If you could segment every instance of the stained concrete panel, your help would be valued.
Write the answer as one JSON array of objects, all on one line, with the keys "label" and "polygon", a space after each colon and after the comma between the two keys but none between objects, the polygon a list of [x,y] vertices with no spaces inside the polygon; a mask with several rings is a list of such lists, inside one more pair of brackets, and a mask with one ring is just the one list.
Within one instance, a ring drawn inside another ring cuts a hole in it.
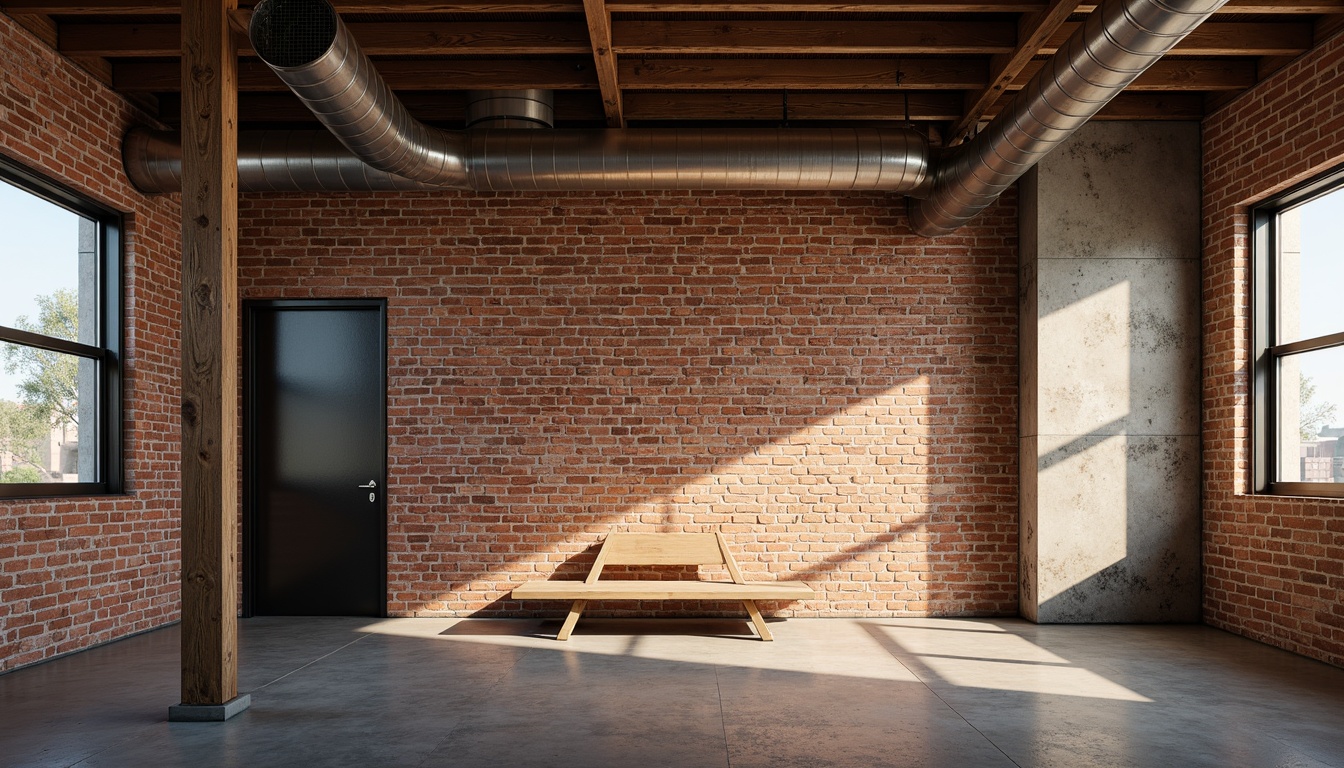
[{"label": "stained concrete panel", "polygon": [[1020,602],[1023,616],[1039,622],[1152,622],[1199,620],[1199,439],[1200,417],[1199,126],[1179,123],[1110,123],[1087,125],[1024,178],[1020,188],[1021,435]]},{"label": "stained concrete panel", "polygon": [[1039,441],[1037,489],[1039,509],[1050,510],[1050,524],[1038,529],[1036,589],[1039,622],[1190,622],[1199,620],[1200,537],[1198,516],[1188,512],[1199,507],[1199,436],[1095,436],[1042,436]]},{"label": "stained concrete panel", "polygon": [[1108,122],[1088,124],[1040,163],[1037,207],[1043,212],[1039,222],[1038,254],[1040,259],[1199,258],[1200,162],[1199,126],[1195,123]]},{"label": "stained concrete panel", "polygon": [[1041,434],[1196,434],[1199,430],[1199,263],[1188,260],[1094,259],[1086,262],[1075,260],[1041,260],[1037,266],[1036,283],[1037,319],[1037,431]]}]

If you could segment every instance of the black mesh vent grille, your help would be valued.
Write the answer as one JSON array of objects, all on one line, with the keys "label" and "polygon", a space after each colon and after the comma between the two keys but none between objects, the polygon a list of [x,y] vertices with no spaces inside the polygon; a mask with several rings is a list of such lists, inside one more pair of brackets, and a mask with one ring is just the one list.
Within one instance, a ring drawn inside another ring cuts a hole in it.
[{"label": "black mesh vent grille", "polygon": [[308,64],[323,55],[330,46],[336,33],[337,19],[333,8],[323,0],[263,0],[253,12],[249,33],[257,54],[271,66],[289,68]]}]

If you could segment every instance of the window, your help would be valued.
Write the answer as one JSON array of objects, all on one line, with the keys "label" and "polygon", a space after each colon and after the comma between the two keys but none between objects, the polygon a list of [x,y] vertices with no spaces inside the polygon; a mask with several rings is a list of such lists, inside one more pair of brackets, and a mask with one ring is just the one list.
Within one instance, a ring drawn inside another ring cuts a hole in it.
[{"label": "window", "polygon": [[121,491],[120,376],[120,215],[0,158],[0,498],[115,493]]},{"label": "window", "polygon": [[1254,381],[1255,491],[1294,495],[1344,497],[1344,170],[1307,183],[1253,210]]}]

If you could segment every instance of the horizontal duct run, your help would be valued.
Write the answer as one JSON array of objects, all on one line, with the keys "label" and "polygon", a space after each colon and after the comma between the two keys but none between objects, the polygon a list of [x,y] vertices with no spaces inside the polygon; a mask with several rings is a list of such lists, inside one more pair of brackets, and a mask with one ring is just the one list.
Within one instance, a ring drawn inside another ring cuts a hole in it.
[{"label": "horizontal duct run", "polygon": [[[409,180],[371,167],[350,152],[325,130],[241,132],[238,138],[238,185],[242,192],[325,191],[378,191],[432,189],[436,187]],[[135,127],[123,139],[123,164],[130,180],[137,189],[147,193],[172,193],[181,191],[182,152],[179,134]]]},{"label": "horizontal duct run", "polygon": [[[284,131],[240,132],[238,143],[239,188],[246,192],[323,191],[366,191],[412,189],[454,189],[484,191],[685,190],[863,190],[914,193],[927,183],[927,143],[914,131],[861,129],[697,130],[533,130],[520,128],[461,131],[460,172],[426,175],[417,181],[365,163],[326,131]],[[147,193],[180,192],[181,148],[177,135],[136,128],[129,132],[123,143],[124,166],[134,186]]]}]

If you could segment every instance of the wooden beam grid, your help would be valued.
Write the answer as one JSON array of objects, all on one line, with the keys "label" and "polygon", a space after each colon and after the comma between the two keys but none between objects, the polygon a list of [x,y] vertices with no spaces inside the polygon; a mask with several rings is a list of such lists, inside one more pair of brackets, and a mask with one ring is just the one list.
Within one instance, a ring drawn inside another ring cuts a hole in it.
[{"label": "wooden beam grid", "polygon": [[[357,16],[346,23],[395,89],[406,94],[444,92],[447,84],[468,82],[479,88],[534,88],[593,93],[609,126],[624,126],[631,120],[773,120],[787,93],[789,118],[800,120],[889,120],[904,117],[905,109],[889,100],[894,92],[911,99],[911,120],[945,123],[951,144],[969,138],[1079,26],[1096,4],[1077,0],[862,0],[857,2],[704,0],[670,3],[644,0],[334,0],[338,11]],[[164,111],[176,111],[182,34],[180,4],[166,0],[0,0],[0,8],[103,82],[150,107],[165,96]],[[1344,0],[1230,0],[1215,19],[1198,28],[1126,93],[1205,94],[1238,93],[1307,50],[1324,35],[1344,27]],[[239,57],[238,88],[246,94],[284,93],[284,86],[254,58],[244,32],[253,0],[228,12]],[[871,92],[872,100],[811,101],[811,93]],[[259,122],[307,121],[301,113],[285,108],[275,116],[258,109]],[[453,111],[430,106],[427,119],[451,122]],[[379,20],[379,14],[427,14],[423,20]],[[1178,102],[1186,115],[1193,100]],[[900,113],[880,113],[896,105]]]},{"label": "wooden beam grid", "polygon": [[[606,0],[609,12],[625,15],[692,13],[770,14],[791,13],[851,14],[900,13],[976,14],[985,13],[1041,13],[1051,5],[1045,0],[862,0],[855,2],[825,2],[817,0],[775,0],[771,2],[748,2],[741,0],[701,0],[667,3],[656,0]],[[583,0],[521,0],[493,2],[489,0],[403,0],[335,0],[334,5],[343,14],[403,13],[408,14],[457,14],[584,13]],[[0,8],[10,14],[36,14],[66,17],[85,16],[166,16],[180,14],[180,3],[173,0],[0,0]],[[1221,15],[1279,15],[1288,16],[1344,14],[1344,0],[1229,0],[1216,14]],[[1079,5],[1079,12],[1091,12],[1096,4]]]},{"label": "wooden beam grid", "polygon": [[[618,57],[711,57],[806,56],[828,65],[820,56],[990,56],[991,87],[1007,83],[1034,57],[1053,54],[1081,24],[1068,19],[1076,0],[1057,0],[1046,13],[1025,15],[1019,25],[1003,22],[816,22],[766,21],[757,22],[611,21],[603,0],[586,0],[594,6],[590,22],[499,22],[447,23],[350,22],[349,28],[369,56],[474,58],[499,57],[592,56],[600,84],[614,87],[620,76]],[[172,23],[73,23],[40,25],[31,17],[23,17],[49,37],[64,55],[121,59],[178,57],[180,50],[180,26]],[[1278,57],[1299,55],[1313,46],[1315,27],[1309,22],[1206,22],[1175,47],[1171,55],[1193,57]],[[242,37],[241,56],[254,55]]]}]

